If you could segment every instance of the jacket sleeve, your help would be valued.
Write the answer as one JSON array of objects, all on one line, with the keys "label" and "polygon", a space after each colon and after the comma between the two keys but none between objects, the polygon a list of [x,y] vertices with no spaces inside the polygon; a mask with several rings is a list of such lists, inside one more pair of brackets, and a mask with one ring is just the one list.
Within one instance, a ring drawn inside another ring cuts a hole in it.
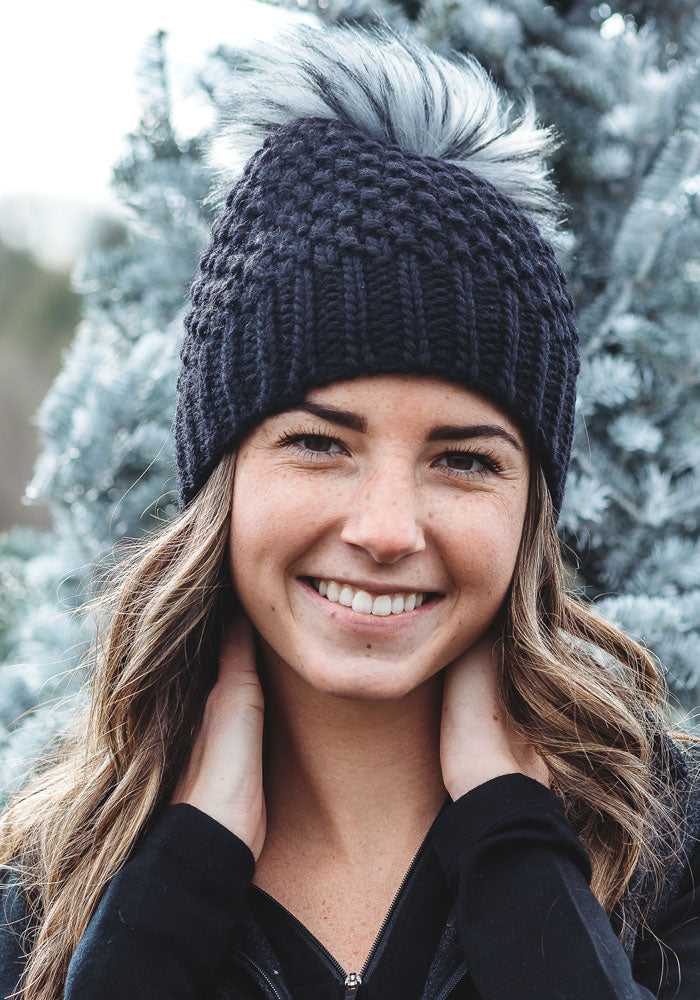
[{"label": "jacket sleeve", "polygon": [[[131,856],[110,881],[72,957],[66,978],[64,1000],[194,1000],[213,983],[245,904],[244,895],[254,873],[254,856],[246,844],[205,812],[184,802],[166,806]],[[14,989],[18,976],[18,954],[5,937],[1,952],[3,989]]]},{"label": "jacket sleeve", "polygon": [[700,842],[694,851],[683,881],[675,898],[654,921],[652,936],[647,930],[640,933],[634,955],[633,967],[636,979],[662,1000],[696,1000],[700,995]]},{"label": "jacket sleeve", "polygon": [[683,977],[668,978],[660,993],[652,992],[662,984],[661,959],[650,947],[641,952],[634,969],[603,908],[590,890],[591,862],[555,794],[541,783],[523,774],[513,773],[492,778],[452,802],[437,819],[430,838],[458,900],[459,935],[468,969],[483,1000],[562,1000],[655,1000],[697,1000],[700,980],[700,900],[688,885],[688,893],[666,917],[656,934],[682,923],[667,939],[676,952]]}]

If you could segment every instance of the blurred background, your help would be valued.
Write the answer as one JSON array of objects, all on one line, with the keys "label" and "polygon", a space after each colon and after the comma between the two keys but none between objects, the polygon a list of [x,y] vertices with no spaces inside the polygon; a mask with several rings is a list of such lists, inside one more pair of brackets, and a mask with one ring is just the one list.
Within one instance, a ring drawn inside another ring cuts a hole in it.
[{"label": "blurred background", "polygon": [[551,163],[565,213],[555,248],[576,304],[582,346],[575,429],[565,500],[558,527],[572,584],[581,597],[656,655],[677,705],[679,723],[698,727],[700,696],[700,7],[695,0],[606,0],[229,0],[200,0],[196,8],[166,2],[123,0],[117,11],[81,0],[61,5],[41,1],[4,10],[0,63],[4,144],[0,169],[0,798],[47,740],[73,713],[94,623],[82,608],[99,581],[94,567],[122,541],[146,533],[177,510],[171,420],[186,294],[211,226],[213,210],[205,201],[214,177],[205,152],[234,75],[247,72],[246,50],[273,37],[289,22],[370,24],[381,18],[446,56],[465,51],[476,56],[511,100],[513,117],[531,97],[541,122],[552,126],[562,141]]},{"label": "blurred background", "polygon": [[0,486],[0,531],[19,524],[48,528],[51,518],[46,504],[21,502],[40,448],[39,434],[32,418],[58,370],[62,351],[71,340],[80,315],[80,297],[71,287],[71,273],[79,254],[92,244],[118,237],[125,213],[111,186],[112,169],[123,149],[125,135],[138,127],[140,115],[139,61],[148,38],[159,29],[167,31],[168,70],[177,127],[187,134],[202,129],[210,111],[192,83],[205,55],[223,41],[234,44],[268,36],[290,16],[289,11],[253,0],[234,0],[228,3],[199,0],[196,18],[190,6],[165,2],[123,0],[117,13],[87,0],[58,4],[40,0],[32,5],[12,4],[4,11],[0,47],[0,89],[4,153],[0,160]]}]

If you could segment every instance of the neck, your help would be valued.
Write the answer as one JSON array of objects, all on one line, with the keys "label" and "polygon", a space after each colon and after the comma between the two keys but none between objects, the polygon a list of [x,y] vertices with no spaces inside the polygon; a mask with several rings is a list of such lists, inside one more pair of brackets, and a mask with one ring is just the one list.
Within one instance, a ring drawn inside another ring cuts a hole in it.
[{"label": "neck", "polygon": [[320,868],[329,857],[336,864],[357,868],[387,848],[411,855],[423,839],[447,795],[442,778],[439,749],[443,675],[439,673],[401,699],[381,702],[360,701],[329,695],[311,687],[266,646],[260,672],[265,695],[264,780],[268,828],[265,849],[286,847],[302,852]]}]

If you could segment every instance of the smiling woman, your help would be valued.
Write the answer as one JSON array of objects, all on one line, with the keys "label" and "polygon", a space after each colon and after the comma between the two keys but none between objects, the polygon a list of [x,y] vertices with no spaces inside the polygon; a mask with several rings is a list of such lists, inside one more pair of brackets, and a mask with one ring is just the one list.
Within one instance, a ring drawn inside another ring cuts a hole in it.
[{"label": "smiling woman", "polygon": [[[304,407],[265,419],[242,443],[238,451],[229,545],[233,583],[263,643],[265,663],[286,663],[287,683],[299,686],[299,701],[306,701],[305,686],[356,702],[355,711],[361,718],[366,698],[399,700],[428,680],[483,634],[505,600],[517,556],[528,493],[529,459],[519,430],[498,406],[474,392],[429,376],[382,376],[344,381],[308,392]],[[316,579],[328,582],[323,596],[310,582]],[[344,701],[338,705],[346,718],[352,706]]]},{"label": "smiling woman", "polygon": [[699,989],[700,749],[674,730],[662,675],[651,653],[596,615],[568,586],[557,532],[571,448],[579,358],[574,306],[551,244],[558,201],[542,159],[552,139],[529,108],[516,124],[476,60],[450,61],[391,31],[338,27],[320,33],[302,28],[254,55],[219,132],[238,152],[190,295],[175,418],[180,511],[153,536],[130,543],[93,606],[99,623],[90,711],[77,722],[55,758],[17,794],[0,819],[6,925],[0,935],[0,993],[30,1000],[265,1000],[506,1000],[696,999]]}]

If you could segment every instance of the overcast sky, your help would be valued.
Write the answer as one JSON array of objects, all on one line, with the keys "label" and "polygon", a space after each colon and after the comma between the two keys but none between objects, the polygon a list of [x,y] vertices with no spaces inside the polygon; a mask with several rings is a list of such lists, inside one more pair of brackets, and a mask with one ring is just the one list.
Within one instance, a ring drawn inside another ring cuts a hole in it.
[{"label": "overcast sky", "polygon": [[[80,203],[88,208],[110,205],[109,181],[111,169],[121,150],[123,136],[137,125],[140,111],[136,66],[148,36],[161,27],[168,31],[167,52],[171,68],[171,87],[182,128],[193,127],[202,110],[186,97],[193,74],[202,66],[204,54],[221,43],[236,44],[273,35],[288,18],[300,16],[256,0],[199,0],[195,3],[182,3],[175,0],[123,0],[118,4],[105,4],[92,0],[35,0],[31,3],[4,4],[0,40],[0,118],[3,152],[0,161],[0,213],[5,221],[0,230],[5,237],[13,227],[25,231],[29,245],[41,241],[36,229],[41,223],[23,216],[21,207],[45,196],[66,201],[65,215],[69,216]],[[53,228],[59,234],[66,224],[57,203]]]},{"label": "overcast sky", "polygon": [[[204,124],[204,106],[193,97],[192,77],[202,67],[205,53],[222,44],[243,44],[256,38],[272,37],[288,19],[312,18],[312,14],[288,10],[257,0],[196,0],[195,4],[172,0],[124,0],[113,6],[94,0],[36,0],[24,3],[16,1],[4,4],[0,40],[0,120],[2,143],[0,162],[0,238],[14,246],[31,248],[43,263],[53,266],[69,266],[96,209],[119,211],[108,186],[112,167],[121,152],[124,135],[137,126],[140,112],[137,66],[147,38],[160,27],[168,32],[167,49],[176,126],[187,136]],[[598,10],[607,18],[600,31],[616,35],[625,23],[603,3]]]}]

